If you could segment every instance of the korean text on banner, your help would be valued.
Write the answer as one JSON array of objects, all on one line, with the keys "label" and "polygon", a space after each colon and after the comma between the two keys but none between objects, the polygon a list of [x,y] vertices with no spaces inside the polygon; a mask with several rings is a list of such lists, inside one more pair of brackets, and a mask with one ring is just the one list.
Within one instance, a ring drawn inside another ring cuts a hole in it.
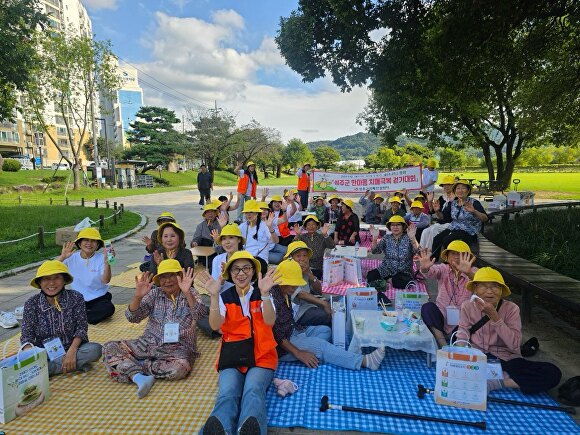
[{"label": "korean text on banner", "polygon": [[391,171],[368,173],[353,173],[331,172],[313,170],[312,175],[312,192],[359,193],[363,193],[368,190],[379,192],[384,192],[395,191],[404,189],[413,190],[420,190],[422,185],[421,165]]},{"label": "korean text on banner", "polygon": [[439,404],[463,408],[485,411],[487,403],[487,358],[484,353],[474,348],[454,346],[446,346],[437,352],[435,398],[435,402]]}]

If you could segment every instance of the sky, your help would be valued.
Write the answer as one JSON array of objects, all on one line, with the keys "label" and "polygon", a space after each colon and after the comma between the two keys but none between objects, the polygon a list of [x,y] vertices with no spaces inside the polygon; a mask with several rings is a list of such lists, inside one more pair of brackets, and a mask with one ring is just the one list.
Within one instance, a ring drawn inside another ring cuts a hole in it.
[{"label": "sky", "polygon": [[288,67],[281,56],[274,41],[281,16],[287,17],[297,6],[297,0],[82,0],[92,20],[93,32],[98,40],[110,40],[121,61],[137,67],[146,105],[158,105],[171,108],[181,117],[186,104],[196,110],[206,110],[214,105],[235,116],[238,126],[255,120],[266,127],[278,129],[284,143],[295,137],[306,142],[336,138],[364,131],[364,127],[356,124],[356,117],[364,108],[367,102],[367,88],[356,88],[349,93],[342,93],[327,77],[311,83],[302,83],[300,76]]}]

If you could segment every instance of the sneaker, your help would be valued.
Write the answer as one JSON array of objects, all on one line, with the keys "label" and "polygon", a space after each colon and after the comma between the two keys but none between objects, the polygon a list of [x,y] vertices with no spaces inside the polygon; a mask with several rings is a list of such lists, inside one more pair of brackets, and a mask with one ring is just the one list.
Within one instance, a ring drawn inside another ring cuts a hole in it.
[{"label": "sneaker", "polygon": [[239,433],[239,435],[260,435],[261,433],[260,427],[259,423],[255,417],[251,416],[251,417],[247,418],[244,422],[240,428]]},{"label": "sneaker", "polygon": [[203,428],[202,435],[226,435],[225,429],[218,418],[214,416],[210,416],[206,422]]},{"label": "sneaker", "polygon": [[536,337],[532,337],[525,343],[521,346],[521,355],[524,357],[530,357],[536,354],[536,353],[539,348],[539,342],[537,338]]},{"label": "sneaker", "polygon": [[0,312],[0,326],[6,329],[13,328],[18,326],[18,321],[12,312]]},{"label": "sneaker", "polygon": [[14,310],[14,315],[17,320],[21,320],[23,319],[23,315],[24,307],[22,306],[18,307]]}]

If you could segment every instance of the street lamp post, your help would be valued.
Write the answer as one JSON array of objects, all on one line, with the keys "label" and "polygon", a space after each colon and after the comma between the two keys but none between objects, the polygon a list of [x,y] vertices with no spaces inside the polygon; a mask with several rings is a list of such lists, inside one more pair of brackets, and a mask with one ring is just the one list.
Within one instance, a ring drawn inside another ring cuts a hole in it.
[{"label": "street lamp post", "polygon": [[[114,168],[112,164],[111,165],[110,149],[107,132],[107,126],[106,119],[102,118],[95,118],[95,120],[102,121],[104,126],[105,138],[105,142],[107,154],[107,169],[111,170],[112,172],[112,176],[111,178],[113,185],[116,185],[116,178]],[[99,162],[95,162],[96,168],[98,164],[99,166]]]}]

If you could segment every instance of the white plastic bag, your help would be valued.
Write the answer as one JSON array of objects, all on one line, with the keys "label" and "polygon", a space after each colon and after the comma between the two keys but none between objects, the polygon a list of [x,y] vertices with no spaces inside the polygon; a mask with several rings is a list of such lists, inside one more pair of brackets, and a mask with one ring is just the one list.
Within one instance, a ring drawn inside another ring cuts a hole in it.
[{"label": "white plastic bag", "polygon": [[79,231],[83,229],[91,227],[92,222],[90,218],[88,217],[86,217],[74,227],[74,231]]}]

